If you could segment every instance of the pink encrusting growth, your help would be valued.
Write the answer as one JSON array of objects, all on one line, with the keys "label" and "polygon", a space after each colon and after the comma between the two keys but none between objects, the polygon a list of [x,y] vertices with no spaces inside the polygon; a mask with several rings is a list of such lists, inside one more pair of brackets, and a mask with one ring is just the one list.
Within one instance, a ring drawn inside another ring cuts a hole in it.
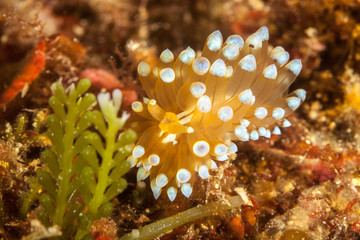
[{"label": "pink encrusting growth", "polygon": [[237,151],[237,146],[232,142],[238,140],[244,141],[257,140],[261,137],[270,138],[272,134],[281,135],[280,127],[288,127],[292,124],[284,118],[292,113],[305,100],[306,90],[300,89],[288,94],[288,89],[303,67],[299,58],[288,62],[289,54],[282,47],[268,48],[268,27],[261,27],[258,31],[248,37],[245,43],[239,35],[232,35],[224,41],[220,31],[213,32],[207,39],[203,51],[199,54],[189,47],[181,52],[177,59],[169,49],[162,52],[157,66],[153,68],[146,62],[140,62],[138,69],[139,78],[148,96],[143,102],[137,101],[132,104],[133,111],[137,113],[133,118],[132,126],[139,138],[131,155],[128,159],[132,166],[138,166],[137,180],[141,181],[150,176],[150,185],[156,199],[165,191],[171,201],[175,199],[179,189],[184,196],[189,197],[192,192],[195,172],[203,179],[209,178],[209,170],[217,167],[217,162],[226,160]]}]

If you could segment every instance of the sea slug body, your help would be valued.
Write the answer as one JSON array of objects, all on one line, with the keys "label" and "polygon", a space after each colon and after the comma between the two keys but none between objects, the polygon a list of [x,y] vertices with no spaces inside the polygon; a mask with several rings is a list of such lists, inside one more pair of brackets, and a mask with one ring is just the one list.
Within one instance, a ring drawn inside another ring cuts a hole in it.
[{"label": "sea slug body", "polygon": [[297,58],[289,62],[289,53],[279,46],[269,50],[268,43],[269,35],[267,27],[261,27],[258,31],[248,37],[245,42],[239,35],[232,35],[224,41],[220,31],[215,31],[208,37],[202,52],[198,54],[189,47],[181,52],[176,59],[171,51],[167,49],[161,53],[158,66],[153,67],[145,62],[140,62],[138,69],[139,77],[148,97],[143,102],[137,101],[132,104],[132,108],[136,115],[132,117],[132,127],[137,133],[139,138],[131,155],[128,159],[132,166],[138,166],[137,180],[141,181],[150,176],[150,185],[156,200],[164,190],[171,201],[175,200],[179,189],[184,196],[188,197],[192,194],[195,172],[203,179],[209,178],[209,169],[217,168],[217,162],[226,160],[237,151],[235,140],[245,141],[257,140],[261,137],[270,138],[272,134],[281,135],[280,127],[288,127],[292,124],[285,118],[300,106],[306,96],[305,90],[300,89],[288,94],[288,88],[294,82],[302,67],[301,61]]}]

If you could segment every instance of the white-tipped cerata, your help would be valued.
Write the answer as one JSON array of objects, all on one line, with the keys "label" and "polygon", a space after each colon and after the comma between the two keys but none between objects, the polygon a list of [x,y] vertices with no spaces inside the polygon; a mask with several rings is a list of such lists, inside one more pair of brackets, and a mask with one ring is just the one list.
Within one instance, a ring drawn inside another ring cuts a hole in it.
[{"label": "white-tipped cerata", "polygon": [[132,152],[132,156],[135,158],[139,158],[141,157],[145,154],[145,150],[143,146],[139,145],[136,145],[138,146],[135,146]]},{"label": "white-tipped cerata", "polygon": [[174,201],[174,200],[176,197],[177,193],[177,189],[173,187],[169,187],[167,190],[167,194],[170,201]]},{"label": "white-tipped cerata", "polygon": [[179,56],[180,61],[188,65],[194,60],[195,56],[195,52],[192,48],[188,47],[188,48],[182,51]]},{"label": "white-tipped cerata", "polygon": [[172,52],[168,49],[165,50],[161,53],[160,58],[162,62],[167,63],[174,61],[174,56]]},{"label": "white-tipped cerata", "polygon": [[199,176],[203,179],[207,179],[209,176],[209,170],[207,166],[205,165],[201,165],[199,168],[198,173],[199,171]]},{"label": "white-tipped cerata", "polygon": [[222,107],[218,110],[217,115],[220,120],[224,122],[226,122],[230,121],[233,117],[233,112],[232,108],[228,106],[223,106],[225,107]]},{"label": "white-tipped cerata", "polygon": [[160,78],[163,82],[168,83],[173,82],[175,79],[175,73],[173,69],[171,68],[165,68],[161,70],[159,74],[160,74]]},{"label": "white-tipped cerata", "polygon": [[206,44],[209,49],[209,50],[213,51],[217,51],[221,48],[223,40],[222,36],[219,30],[218,30],[216,31],[215,31],[211,34],[209,36]]},{"label": "white-tipped cerata", "polygon": [[212,106],[210,98],[206,95],[204,95],[200,97],[197,103],[197,108],[200,112],[205,113],[209,112],[211,110]]},{"label": "white-tipped cerata", "polygon": [[204,94],[206,90],[206,85],[201,82],[195,82],[191,84],[190,89],[191,94],[196,98],[198,98],[204,95]]},{"label": "white-tipped cerata", "polygon": [[201,58],[197,58],[193,61],[192,66],[193,71],[198,75],[203,75],[207,73],[210,67],[210,63],[208,59],[204,57],[199,57]]},{"label": "white-tipped cerata", "polygon": [[139,63],[138,67],[138,71],[139,75],[143,76],[144,77],[148,76],[150,74],[151,70],[151,68],[149,64],[145,62],[144,63],[143,61]]},{"label": "white-tipped cerata", "polygon": [[250,54],[246,56],[239,61],[239,63],[240,67],[246,71],[251,72],[253,72],[256,68],[256,60],[254,56],[255,55]]},{"label": "white-tipped cerata", "polygon": [[199,157],[203,157],[207,155],[208,154],[210,150],[210,146],[209,143],[203,140],[201,140],[196,142],[195,142],[193,146],[193,151],[195,155]]},{"label": "white-tipped cerata", "polygon": [[239,97],[240,102],[244,103],[245,104],[251,104],[253,95],[251,89],[247,89],[245,90],[239,94],[238,99]]},{"label": "white-tipped cerata", "polygon": [[185,197],[189,198],[192,192],[192,187],[190,183],[184,183],[183,185],[182,183],[181,190],[181,191]]},{"label": "white-tipped cerata", "polygon": [[162,173],[160,174],[156,177],[156,184],[158,187],[163,188],[168,182],[168,176],[167,178],[166,174]]},{"label": "white-tipped cerata", "polygon": [[210,74],[214,75],[215,76],[224,77],[226,75],[227,71],[226,65],[222,59],[218,59],[211,65],[210,70]]},{"label": "white-tipped cerata", "polygon": [[259,107],[255,109],[254,114],[258,119],[264,119],[267,115],[267,109],[263,107]]},{"label": "white-tipped cerata", "polygon": [[176,178],[179,183],[185,183],[190,180],[191,176],[190,170],[189,172],[187,169],[181,168],[183,169],[179,169],[177,173]]}]

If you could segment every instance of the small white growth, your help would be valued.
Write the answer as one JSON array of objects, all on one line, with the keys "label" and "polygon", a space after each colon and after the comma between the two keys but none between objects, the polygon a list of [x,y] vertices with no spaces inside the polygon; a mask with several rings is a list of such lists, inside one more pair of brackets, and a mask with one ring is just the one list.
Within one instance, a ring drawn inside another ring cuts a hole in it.
[{"label": "small white growth", "polygon": [[151,105],[156,105],[156,103],[157,103],[155,99],[151,99],[148,103]]},{"label": "small white growth", "polygon": [[201,165],[199,168],[198,173],[199,171],[199,176],[203,179],[207,179],[209,176],[209,170],[207,166],[205,165]]},{"label": "small white growth", "polygon": [[270,56],[273,60],[277,61],[277,62],[280,66],[280,67],[284,65],[289,59],[290,56],[288,52],[285,51],[282,47],[278,46],[271,51]]},{"label": "small white growth", "polygon": [[221,34],[219,30],[216,31],[210,34],[207,40],[207,47],[212,51],[216,51],[220,50],[220,49],[222,45],[223,39]]},{"label": "small white growth", "polygon": [[232,76],[233,72],[233,67],[231,66],[227,66],[227,68],[226,77],[229,78]]},{"label": "small white growth", "polygon": [[182,51],[179,56],[181,62],[182,62],[188,65],[194,60],[195,56],[195,52],[192,48],[188,47],[188,48]]},{"label": "small white growth", "polygon": [[114,89],[112,93],[112,96],[113,100],[112,100],[114,108],[115,111],[118,112],[121,106],[122,100],[122,93],[120,89]]},{"label": "small white growth", "polygon": [[174,201],[174,200],[176,197],[177,193],[177,189],[173,187],[169,187],[167,190],[167,194],[170,201]]},{"label": "small white growth", "polygon": [[179,183],[185,183],[190,180],[191,176],[191,172],[186,169],[182,168],[180,169],[179,169],[177,173],[176,178]]},{"label": "small white growth", "polygon": [[185,197],[189,198],[192,192],[192,187],[190,183],[184,183],[183,185],[182,183],[181,190],[181,191]]},{"label": "small white growth", "polygon": [[143,106],[141,102],[137,101],[136,101],[134,102],[133,102],[131,106],[133,111],[138,113],[143,111]]},{"label": "small white growth", "polygon": [[195,142],[193,146],[193,151],[195,155],[199,157],[203,157],[207,155],[208,154],[210,150],[210,146],[206,141],[202,140]]},{"label": "small white growth", "polygon": [[281,46],[277,46],[271,50],[271,54],[280,53],[278,52],[283,52],[286,50]]},{"label": "small white growth", "polygon": [[157,166],[160,162],[160,157],[156,154],[151,154],[148,158],[149,163],[153,166]]},{"label": "small white growth", "polygon": [[137,163],[137,159],[131,156],[130,155],[127,159],[127,160],[130,164],[130,168],[134,167]]},{"label": "small white growth", "polygon": [[210,98],[206,95],[202,95],[204,96],[201,96],[197,102],[197,108],[200,112],[205,113],[206,113],[210,111],[212,106]]},{"label": "small white growth", "polygon": [[160,71],[160,77],[162,81],[166,83],[170,83],[174,81],[175,77],[175,73],[172,68],[165,68]]},{"label": "small white growth", "polygon": [[227,146],[225,144],[219,143],[220,144],[216,144],[214,148],[214,151],[215,155],[223,155],[227,153]]},{"label": "small white growth", "polygon": [[175,134],[168,134],[162,141],[162,143],[165,143],[163,144],[171,142],[174,144],[178,143],[177,142],[176,139],[177,135]]},{"label": "small white growth", "polygon": [[253,204],[249,198],[245,188],[243,187],[238,187],[234,189],[237,194],[241,197],[245,205],[252,206],[253,206]]},{"label": "small white growth", "polygon": [[141,168],[138,168],[137,175],[137,181],[140,181],[144,179],[147,173],[147,172],[143,167],[139,167]]},{"label": "small white growth", "polygon": [[139,75],[143,76],[144,77],[148,76],[150,74],[151,70],[151,68],[149,64],[143,61],[141,61],[138,66],[138,71]]},{"label": "small white growth", "polygon": [[192,83],[190,87],[190,91],[193,97],[198,98],[204,95],[206,90],[206,85],[201,82],[196,82]]},{"label": "small white growth", "polygon": [[257,32],[260,34],[262,42],[263,41],[269,40],[269,31],[267,27],[266,26],[262,26]]},{"label": "small white growth", "polygon": [[245,104],[251,104],[253,95],[251,89],[247,89],[245,90],[239,94],[238,99],[239,97],[240,102],[244,103]]},{"label": "small white growth", "polygon": [[267,115],[267,113],[268,113],[266,108],[262,107],[259,107],[255,109],[254,114],[256,118],[260,119],[264,119]]},{"label": "small white growth", "polygon": [[145,161],[142,161],[142,165],[144,169],[148,172],[152,167],[152,166],[147,160],[143,160]]},{"label": "small white growth", "polygon": [[266,134],[266,129],[264,127],[260,127],[258,130],[259,135],[261,136],[265,136]]},{"label": "small white growth", "polygon": [[165,63],[169,63],[173,61],[174,61],[174,56],[172,52],[168,49],[167,49],[163,51],[160,56],[161,61]]},{"label": "small white growth", "polygon": [[220,161],[224,161],[228,160],[228,156],[226,154],[224,155],[215,157],[216,159],[216,160]]},{"label": "small white growth", "polygon": [[141,157],[145,154],[145,150],[143,146],[139,145],[136,145],[138,146],[135,146],[132,152],[132,156],[135,158],[139,158]]},{"label": "small white growth", "polygon": [[225,107],[221,107],[217,112],[217,115],[220,120],[224,122],[230,121],[233,117],[233,112],[232,108],[228,106],[223,106]]},{"label": "small white growth", "polygon": [[223,54],[226,59],[232,61],[230,60],[234,60],[238,57],[239,53],[239,49],[236,45],[230,44],[226,45],[223,49]]},{"label": "small white growth", "polygon": [[284,119],[283,124],[282,126],[285,127],[290,127],[291,125],[291,123],[286,119]]},{"label": "small white growth", "polygon": [[266,131],[265,137],[268,138],[272,137],[271,136],[271,132],[268,128]]},{"label": "small white growth", "polygon": [[111,116],[114,111],[113,107],[110,101],[110,94],[108,93],[99,93],[97,97],[98,103],[102,112],[108,117],[110,114]]},{"label": "small white growth", "polygon": [[272,133],[276,135],[281,135],[281,131],[279,127],[277,126],[275,126]]},{"label": "small white growth", "polygon": [[211,160],[211,169],[217,169],[218,167],[216,163],[214,162],[216,161]]},{"label": "small white growth", "polygon": [[233,154],[237,152],[238,150],[237,145],[235,143],[231,142],[228,146],[228,154]]},{"label": "small white growth", "polygon": [[162,189],[162,188],[156,185],[156,179],[152,179],[150,183],[150,186],[153,192],[154,198],[157,199],[158,199],[159,195],[160,196]]},{"label": "small white growth", "polygon": [[267,67],[265,69],[263,73],[264,77],[268,79],[276,79],[277,75],[277,69],[275,64],[272,64]]},{"label": "small white growth", "polygon": [[250,139],[254,140],[258,140],[259,138],[259,134],[256,130],[252,130],[250,133]]},{"label": "small white growth", "polygon": [[262,47],[262,40],[263,36],[259,32],[255,32],[246,39],[245,44],[250,47],[254,49],[258,49]]},{"label": "small white growth", "polygon": [[[146,97],[143,97],[143,102],[146,104],[148,104],[150,100],[150,99]],[[156,102],[156,101],[155,100],[155,102]]]},{"label": "small white growth", "polygon": [[290,70],[294,75],[298,75],[300,72],[302,68],[302,64],[300,59],[295,59],[293,60],[286,65],[286,68]]},{"label": "small white growth", "polygon": [[201,58],[197,58],[193,61],[192,66],[193,71],[198,75],[203,75],[207,73],[210,67],[210,63],[208,59],[204,57],[199,57]]},{"label": "small white growth", "polygon": [[124,111],[121,116],[121,119],[118,119],[116,120],[117,122],[122,124],[122,123],[126,121],[130,118],[131,114],[125,111]]},{"label": "small white growth", "polygon": [[244,141],[249,141],[249,133],[245,133],[242,137],[239,138],[239,140]]},{"label": "small white growth", "polygon": [[256,68],[256,60],[254,56],[255,55],[250,54],[246,56],[239,61],[239,64],[241,68],[249,72],[253,72]]},{"label": "small white growth", "polygon": [[165,186],[166,186],[166,185],[168,182],[168,177],[163,173],[159,174],[156,178],[156,185],[161,188]]},{"label": "small white growth", "polygon": [[255,96],[252,96],[250,104],[252,106],[255,102]]},{"label": "small white growth", "polygon": [[239,49],[239,50],[243,47],[244,43],[244,41],[241,36],[237,35],[232,35],[228,37],[226,41],[226,44],[232,44],[236,45]]},{"label": "small white growth", "polygon": [[297,109],[300,105],[301,103],[301,99],[296,97],[290,97],[286,99],[286,103],[287,102],[289,108],[293,110]]},{"label": "small white growth", "polygon": [[131,232],[131,237],[136,239],[137,238],[140,236],[140,231],[136,229],[133,229]]},{"label": "small white growth", "polygon": [[298,89],[294,92],[303,102],[305,100],[306,96],[306,91],[303,89]]},{"label": "small white growth", "polygon": [[210,74],[214,75],[215,76],[224,77],[226,75],[227,71],[226,65],[222,59],[218,59],[211,65],[210,70]]},{"label": "small white growth", "polygon": [[234,133],[235,131],[235,135],[239,138],[241,138],[247,134],[247,131],[246,127],[245,127],[241,125],[236,127]]},{"label": "small white growth", "polygon": [[240,122],[241,125],[245,127],[248,127],[250,123],[251,122],[246,119],[242,119]]},{"label": "small white growth", "polygon": [[29,89],[29,83],[25,83],[21,91],[21,98],[25,98],[23,97],[25,96]]},{"label": "small white growth", "polygon": [[276,120],[278,120],[284,117],[285,113],[285,110],[283,108],[277,107],[275,108],[274,109],[272,115]]}]

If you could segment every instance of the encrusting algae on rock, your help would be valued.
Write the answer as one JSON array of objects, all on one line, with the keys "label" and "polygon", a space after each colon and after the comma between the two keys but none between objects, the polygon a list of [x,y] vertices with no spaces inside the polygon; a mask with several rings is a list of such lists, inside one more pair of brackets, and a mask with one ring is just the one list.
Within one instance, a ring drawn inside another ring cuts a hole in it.
[{"label": "encrusting algae on rock", "polygon": [[267,27],[261,27],[258,31],[248,37],[245,42],[239,35],[231,35],[224,42],[220,31],[213,32],[208,38],[201,54],[197,54],[189,47],[181,52],[176,60],[169,49],[162,52],[157,66],[153,68],[146,62],[140,62],[138,69],[139,78],[148,96],[143,102],[137,101],[132,104],[133,111],[137,113],[132,119],[132,127],[137,133],[139,138],[131,155],[128,159],[132,166],[138,166],[137,180],[141,181],[150,176],[150,183],[155,199],[159,197],[164,187],[171,202],[175,199],[179,188],[184,196],[188,197],[192,194],[195,170],[203,180],[209,177],[209,169],[217,168],[216,161],[225,161],[238,150],[234,140],[248,141],[257,140],[261,137],[270,138],[272,134],[281,135],[280,127],[288,127],[292,124],[285,117],[292,113],[305,100],[306,90],[300,89],[288,94],[288,89],[303,67],[299,58],[288,62],[289,53],[279,46],[269,50],[268,45],[269,36]]}]

